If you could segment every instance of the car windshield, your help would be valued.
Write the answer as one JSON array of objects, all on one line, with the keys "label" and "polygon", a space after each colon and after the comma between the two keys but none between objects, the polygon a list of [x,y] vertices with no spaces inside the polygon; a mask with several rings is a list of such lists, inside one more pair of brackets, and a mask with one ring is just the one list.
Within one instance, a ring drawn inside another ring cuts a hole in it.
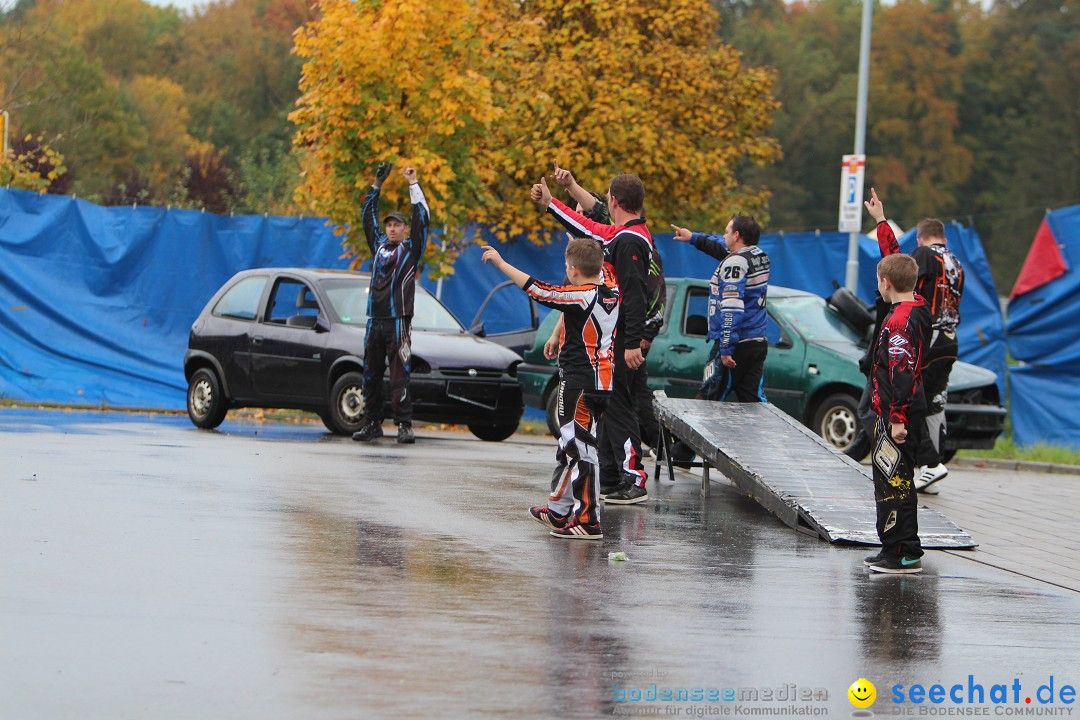
[{"label": "car windshield", "polygon": [[824,343],[859,343],[859,338],[855,331],[830,308],[822,298],[816,296],[800,295],[791,297],[769,298],[770,308],[785,318],[806,340]]},{"label": "car windshield", "polygon": [[[367,313],[369,284],[368,277],[330,278],[319,281],[337,315],[343,323],[365,327],[368,319]],[[450,312],[424,288],[418,284],[415,287],[414,312],[412,323],[412,330],[419,330],[449,332],[464,332],[464,328]]]}]

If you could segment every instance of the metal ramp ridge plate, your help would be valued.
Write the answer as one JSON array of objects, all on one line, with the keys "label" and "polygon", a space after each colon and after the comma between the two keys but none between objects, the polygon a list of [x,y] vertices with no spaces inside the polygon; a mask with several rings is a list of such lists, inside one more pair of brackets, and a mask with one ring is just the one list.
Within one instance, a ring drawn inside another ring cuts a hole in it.
[{"label": "metal ramp ridge plate", "polygon": [[[696,453],[788,526],[833,542],[878,545],[872,479],[868,471],[852,459],[836,451],[803,425],[770,403],[742,403],[676,399],[657,392],[654,406],[659,421],[692,448]],[[919,532],[924,548],[975,548],[971,536],[937,511],[921,506],[918,511]]]}]

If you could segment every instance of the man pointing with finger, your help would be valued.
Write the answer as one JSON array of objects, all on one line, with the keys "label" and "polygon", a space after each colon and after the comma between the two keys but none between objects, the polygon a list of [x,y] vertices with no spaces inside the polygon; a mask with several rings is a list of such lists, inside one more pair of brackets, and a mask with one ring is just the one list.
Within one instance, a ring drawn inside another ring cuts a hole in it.
[{"label": "man pointing with finger", "polygon": [[724,401],[733,393],[738,402],[760,402],[765,400],[762,384],[764,364],[768,348],[765,335],[767,316],[765,305],[770,269],[769,257],[758,245],[761,227],[751,216],[738,214],[731,218],[721,239],[672,225],[675,240],[690,243],[703,252],[721,261],[710,282],[708,330],[707,340],[714,342],[704,373],[704,380],[697,398]]}]

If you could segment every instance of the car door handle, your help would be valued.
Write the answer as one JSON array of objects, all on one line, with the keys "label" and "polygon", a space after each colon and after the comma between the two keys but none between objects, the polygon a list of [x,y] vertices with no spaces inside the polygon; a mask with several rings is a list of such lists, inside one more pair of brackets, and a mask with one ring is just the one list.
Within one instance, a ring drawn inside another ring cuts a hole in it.
[{"label": "car door handle", "polygon": [[261,345],[263,342],[263,338],[260,336],[255,336],[252,340],[252,344],[255,345]]},{"label": "car door handle", "polygon": [[693,348],[691,346],[683,344],[678,344],[670,346],[670,350],[675,352],[682,353],[686,353],[693,352]]}]

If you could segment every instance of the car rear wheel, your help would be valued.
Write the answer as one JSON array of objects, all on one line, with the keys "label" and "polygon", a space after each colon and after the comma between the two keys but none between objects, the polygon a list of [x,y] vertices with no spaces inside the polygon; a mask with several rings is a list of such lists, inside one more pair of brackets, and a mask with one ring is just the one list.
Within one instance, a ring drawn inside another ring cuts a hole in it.
[{"label": "car rear wheel", "polygon": [[187,412],[193,424],[200,428],[207,429],[214,429],[223,422],[229,407],[216,374],[211,369],[201,368],[192,375],[189,385],[187,396]]},{"label": "car rear wheel", "polygon": [[558,385],[556,384],[548,395],[545,405],[545,412],[547,425],[550,433],[557,438],[559,437],[558,410]]},{"label": "car rear wheel", "polygon": [[818,406],[810,428],[836,449],[857,460],[862,460],[870,451],[870,440],[862,430],[858,418],[858,399],[846,393],[838,393],[826,397]]},{"label": "car rear wheel", "polygon": [[509,438],[517,429],[518,425],[517,421],[491,424],[475,423],[468,424],[469,430],[478,438],[485,441],[497,442]]},{"label": "car rear wheel", "polygon": [[341,435],[349,435],[359,430],[363,422],[365,409],[362,391],[363,376],[357,372],[350,372],[341,376],[335,383],[331,391],[330,406],[325,415],[319,413],[324,422],[331,431]]}]

